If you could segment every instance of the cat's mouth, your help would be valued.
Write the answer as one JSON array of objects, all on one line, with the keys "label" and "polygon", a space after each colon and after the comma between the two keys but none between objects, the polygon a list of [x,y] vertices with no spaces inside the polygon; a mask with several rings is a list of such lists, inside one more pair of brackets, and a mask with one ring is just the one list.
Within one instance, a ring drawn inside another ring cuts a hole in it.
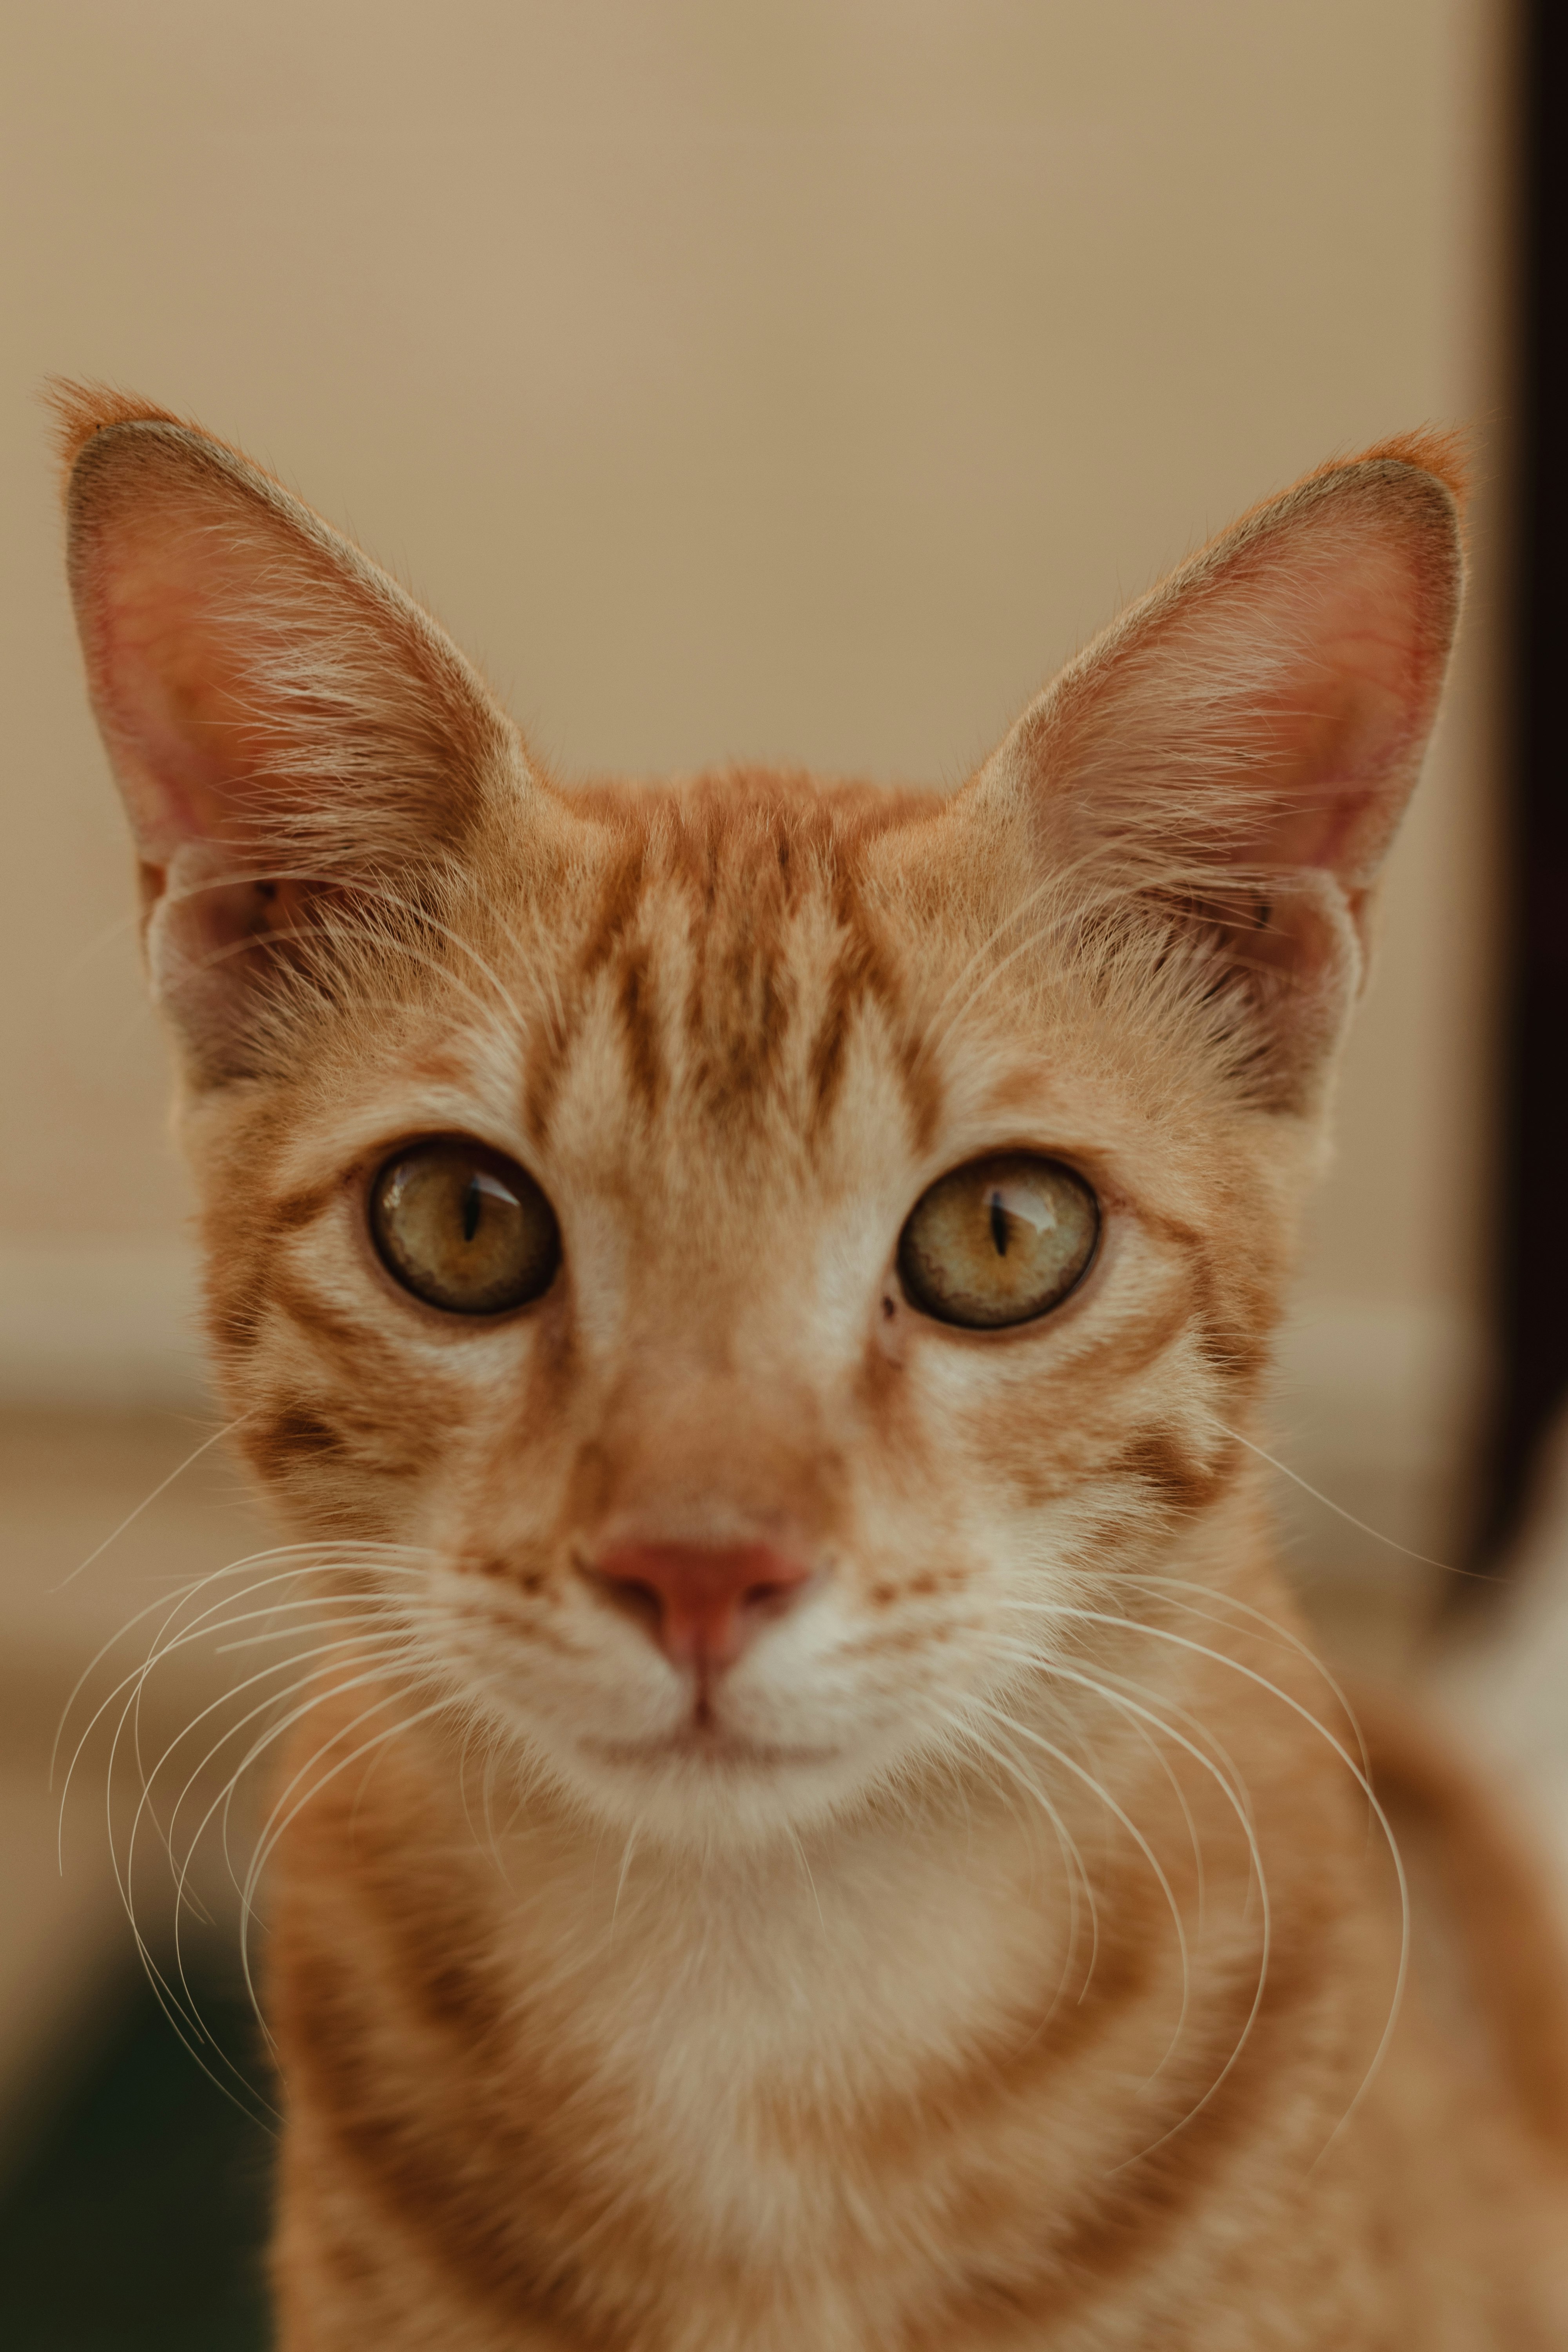
[{"label": "cat's mouth", "polygon": [[693,1762],[701,1766],[760,1771],[795,1767],[816,1767],[835,1761],[838,1751],[826,1747],[779,1744],[754,1740],[714,1720],[711,1715],[698,1712],[676,1732],[643,1739],[614,1739],[583,1738],[582,1747],[596,1758],[621,1765],[644,1768],[671,1761]]}]

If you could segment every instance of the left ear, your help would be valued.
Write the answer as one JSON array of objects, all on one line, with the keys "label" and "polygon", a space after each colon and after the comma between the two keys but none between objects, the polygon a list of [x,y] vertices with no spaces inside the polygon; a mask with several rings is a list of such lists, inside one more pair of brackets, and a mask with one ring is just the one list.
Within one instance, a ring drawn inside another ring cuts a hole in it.
[{"label": "left ear", "polygon": [[1458,453],[1440,436],[1420,435],[1325,468],[1240,520],[1108,629],[1029,709],[961,800],[1012,837],[1027,871],[1046,862],[1082,877],[1096,898],[1135,903],[1201,942],[1211,967],[1207,993],[1226,988],[1248,1036],[1242,1054],[1252,1092],[1277,1107],[1304,1108],[1364,974],[1370,894],[1417,775],[1436,712],[1458,611],[1463,572]]},{"label": "left ear", "polygon": [[518,735],[452,643],[393,581],[264,471],[207,434],[143,402],[89,387],[60,386],[57,399],[68,466],[68,570],[92,702],[132,828],[140,862],[150,975],[199,1087],[258,1075],[302,1003],[334,1001],[343,960],[373,936],[426,957],[450,875],[489,818],[526,826],[539,810]]}]

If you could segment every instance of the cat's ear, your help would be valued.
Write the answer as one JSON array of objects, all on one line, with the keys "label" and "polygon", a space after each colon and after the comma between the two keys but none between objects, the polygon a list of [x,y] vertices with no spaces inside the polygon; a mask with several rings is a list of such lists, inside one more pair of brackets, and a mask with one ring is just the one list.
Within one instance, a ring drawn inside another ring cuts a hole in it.
[{"label": "cat's ear", "polygon": [[93,706],[129,814],[141,863],[153,986],[187,1045],[195,1076],[211,1080],[252,1069],[279,1003],[302,985],[331,989],[331,945],[370,920],[384,932],[428,919],[443,870],[461,850],[491,793],[516,787],[521,770],[516,733],[458,651],[398,586],[268,476],[209,436],[142,403],[68,386],[56,394],[68,467],[68,571]]},{"label": "cat's ear", "polygon": [[1135,911],[1163,968],[1233,1016],[1237,1064],[1258,1099],[1305,1108],[1337,1041],[1364,970],[1370,893],[1418,772],[1441,690],[1462,589],[1461,468],[1452,443],[1421,435],[1329,467],[1245,518],[1125,614],[1026,713],[968,792],[976,815],[1012,836],[1018,866],[1075,875],[1104,908]]}]

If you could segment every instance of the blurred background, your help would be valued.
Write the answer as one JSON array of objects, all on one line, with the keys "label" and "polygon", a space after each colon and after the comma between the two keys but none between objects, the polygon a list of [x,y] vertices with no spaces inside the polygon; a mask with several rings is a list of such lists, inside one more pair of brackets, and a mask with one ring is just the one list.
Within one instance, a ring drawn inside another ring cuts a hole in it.
[{"label": "blurred background", "polygon": [[[89,1742],[65,1808],[61,1875],[47,1752],[74,1682],[126,1618],[267,1538],[216,1453],[206,1454],[107,1540],[215,1429],[192,1331],[188,1199],[165,1133],[166,1061],[140,993],[128,845],[80,689],[39,384],[57,372],[133,387],[242,445],[411,583],[481,664],[541,749],[566,769],[676,770],[745,753],[884,777],[962,778],[1083,638],[1236,511],[1325,458],[1430,419],[1463,429],[1476,461],[1472,604],[1438,741],[1387,889],[1381,964],[1344,1071],[1338,1160],[1317,1203],[1278,1389],[1279,1457],[1338,1511],[1280,1482],[1289,1555],[1331,1640],[1356,1656],[1397,1660],[1432,1613],[1441,1578],[1409,1553],[1470,1565],[1498,1556],[1561,1375],[1568,1274],[1555,1207],[1563,1114],[1523,1077],[1558,1037],[1567,945],[1552,768],[1551,521],[1549,257],[1539,241],[1559,36],[1490,0],[53,0],[0,21],[0,655],[6,898],[0,965],[0,2335],[20,2352],[261,2343],[251,2278],[266,2133],[220,2099],[150,2005],[110,1863],[103,1747]],[[218,2043],[265,2090],[259,2053],[234,1998],[233,1904],[215,1879],[190,1968]],[[192,1656],[149,1683],[141,1736],[158,1750],[210,1696],[223,1662]],[[166,1969],[174,1897],[150,1869],[138,1921]]]}]

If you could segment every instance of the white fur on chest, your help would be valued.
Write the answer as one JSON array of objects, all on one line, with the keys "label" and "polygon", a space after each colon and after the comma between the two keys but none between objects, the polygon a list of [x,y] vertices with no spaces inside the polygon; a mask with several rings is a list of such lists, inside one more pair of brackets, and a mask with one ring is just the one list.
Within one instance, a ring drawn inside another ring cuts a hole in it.
[{"label": "white fur on chest", "polygon": [[614,1872],[548,1874],[530,1885],[507,1920],[505,1966],[533,2016],[544,2006],[574,2069],[604,2084],[630,2128],[579,2152],[610,2188],[638,2193],[655,2174],[681,2229],[711,2257],[792,2262],[811,2256],[846,2200],[846,2174],[823,2168],[819,2151],[841,2122],[847,2141],[869,2113],[891,2114],[944,2073],[1035,2029],[1063,1969],[1068,1913],[1057,1856],[1028,1825],[995,1813],[940,1830],[883,1825],[808,1853],[784,1845],[769,1862],[673,1874],[654,1854],[632,1863],[617,1901]]}]

